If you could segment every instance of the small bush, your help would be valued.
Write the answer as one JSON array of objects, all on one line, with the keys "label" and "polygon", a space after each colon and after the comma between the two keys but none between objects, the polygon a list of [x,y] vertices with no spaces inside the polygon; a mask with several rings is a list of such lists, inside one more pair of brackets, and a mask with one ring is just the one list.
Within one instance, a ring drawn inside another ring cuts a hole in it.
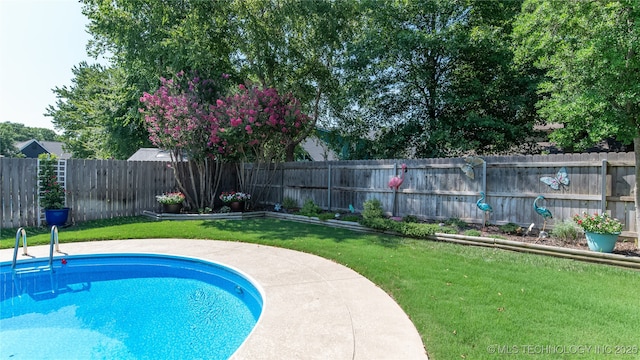
[{"label": "small bush", "polygon": [[343,221],[357,222],[361,219],[360,216],[351,214],[346,214],[348,215],[343,215],[340,219]]},{"label": "small bush", "polygon": [[319,220],[325,221],[328,220],[335,219],[335,214],[333,213],[322,213],[318,215]]},{"label": "small bush", "polygon": [[474,229],[465,230],[463,234],[467,236],[474,236],[478,237],[482,235],[481,231]]},{"label": "small bush", "polygon": [[552,231],[552,235],[562,241],[566,243],[576,243],[581,234],[581,229],[572,219],[566,219],[561,222],[554,225],[554,229]]},{"label": "small bush", "polygon": [[500,231],[507,234],[514,235],[519,235],[523,233],[523,228],[520,226],[514,223],[507,223],[507,224],[499,226]]},{"label": "small bush", "polygon": [[367,227],[377,230],[384,231],[399,231],[401,223],[393,220],[388,219],[381,217],[364,217],[360,220],[360,224]]},{"label": "small bush", "polygon": [[419,223],[405,223],[402,228],[400,232],[404,235],[414,238],[425,238],[434,234],[439,233],[452,234],[456,234],[458,231],[450,227],[445,226],[441,226],[437,224]]},{"label": "small bush", "polygon": [[384,214],[380,200],[374,198],[366,201],[363,204],[363,210],[362,214],[363,218],[368,219],[382,218]]},{"label": "small bush", "polygon": [[404,222],[400,222],[390,219],[378,217],[379,218],[362,218],[360,222],[363,226],[382,231],[394,231],[411,238],[425,238],[436,233],[442,233],[457,234],[456,230],[449,227],[444,227],[437,224],[418,223]]},{"label": "small bush", "polygon": [[310,217],[316,217],[320,214],[322,210],[321,209],[318,205],[316,205],[312,199],[307,199],[300,210],[299,209],[299,214],[302,215]]},{"label": "small bush", "polygon": [[459,229],[463,229],[467,227],[467,223],[463,221],[458,218],[450,218],[444,222],[445,225],[454,227],[455,228]]},{"label": "small bush", "polygon": [[282,206],[282,207],[289,210],[298,207],[298,204],[296,200],[290,197],[286,197],[283,199]]},{"label": "small bush", "polygon": [[406,223],[419,223],[420,221],[416,216],[412,215],[407,215],[402,218],[402,221]]}]

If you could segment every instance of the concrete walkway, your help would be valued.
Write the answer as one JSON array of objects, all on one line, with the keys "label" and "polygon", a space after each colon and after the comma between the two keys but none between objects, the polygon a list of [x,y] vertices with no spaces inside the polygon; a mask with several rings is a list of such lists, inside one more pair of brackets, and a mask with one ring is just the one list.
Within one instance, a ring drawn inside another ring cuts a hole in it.
[{"label": "concrete walkway", "polygon": [[[245,343],[234,355],[232,359],[330,359],[395,360],[428,359],[421,339],[414,326],[398,305],[383,291],[367,279],[343,266],[317,256],[285,249],[247,243],[202,240],[165,239],[109,241],[61,244],[60,251],[69,255],[96,253],[158,253],[193,257],[213,261],[236,268],[254,279],[260,286],[265,296],[265,304],[263,313],[256,327]],[[28,247],[29,254],[38,257],[48,257],[49,246]],[[12,261],[13,249],[0,250],[0,261]],[[24,259],[21,248],[17,260]],[[64,254],[54,254],[58,258]]]}]

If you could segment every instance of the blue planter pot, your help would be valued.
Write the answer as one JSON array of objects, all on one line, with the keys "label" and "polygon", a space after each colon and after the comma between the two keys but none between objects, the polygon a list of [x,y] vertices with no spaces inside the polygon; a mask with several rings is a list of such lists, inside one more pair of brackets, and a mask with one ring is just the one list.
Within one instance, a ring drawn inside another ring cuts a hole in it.
[{"label": "blue planter pot", "polygon": [[63,226],[67,221],[69,213],[70,208],[64,208],[62,209],[45,209],[45,218],[48,226],[52,226],[54,225],[59,226]]},{"label": "blue planter pot", "polygon": [[613,251],[616,242],[619,236],[619,233],[611,234],[601,234],[597,233],[585,232],[589,249],[593,251],[599,252],[610,253]]}]

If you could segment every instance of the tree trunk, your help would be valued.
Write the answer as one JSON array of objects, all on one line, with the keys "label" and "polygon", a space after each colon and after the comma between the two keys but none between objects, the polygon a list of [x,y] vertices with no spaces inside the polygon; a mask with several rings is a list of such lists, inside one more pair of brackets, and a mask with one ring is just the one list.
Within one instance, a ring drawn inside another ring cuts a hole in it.
[{"label": "tree trunk", "polygon": [[[635,164],[636,174],[636,178],[634,190],[635,198],[635,216],[636,228],[635,230],[637,235],[636,240],[636,248],[640,247],[640,233],[639,229],[640,221],[640,188],[638,184],[640,179],[640,135],[634,139]],[[632,228],[628,230],[633,230]]]}]

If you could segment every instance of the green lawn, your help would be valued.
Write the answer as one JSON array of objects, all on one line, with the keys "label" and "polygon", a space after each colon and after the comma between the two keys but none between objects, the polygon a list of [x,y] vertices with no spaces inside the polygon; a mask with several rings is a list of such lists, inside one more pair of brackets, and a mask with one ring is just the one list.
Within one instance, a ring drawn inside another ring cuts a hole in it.
[{"label": "green lawn", "polygon": [[[91,222],[59,231],[60,242],[112,239],[145,238],[200,238],[248,242],[283,247],[315,254],[341,263],[364,275],[389,293],[407,313],[419,331],[431,359],[474,359],[495,358],[494,350],[511,353],[510,358],[530,358],[543,359],[576,358],[593,359],[609,353],[607,358],[640,359],[640,275],[638,271],[544,256],[421,240],[412,240],[383,235],[363,234],[340,229],[269,219],[234,221],[151,221],[141,218],[124,218]],[[28,245],[49,243],[49,235],[42,230],[28,229]],[[12,247],[15,240],[15,231],[3,230],[0,242],[2,248]]]}]

